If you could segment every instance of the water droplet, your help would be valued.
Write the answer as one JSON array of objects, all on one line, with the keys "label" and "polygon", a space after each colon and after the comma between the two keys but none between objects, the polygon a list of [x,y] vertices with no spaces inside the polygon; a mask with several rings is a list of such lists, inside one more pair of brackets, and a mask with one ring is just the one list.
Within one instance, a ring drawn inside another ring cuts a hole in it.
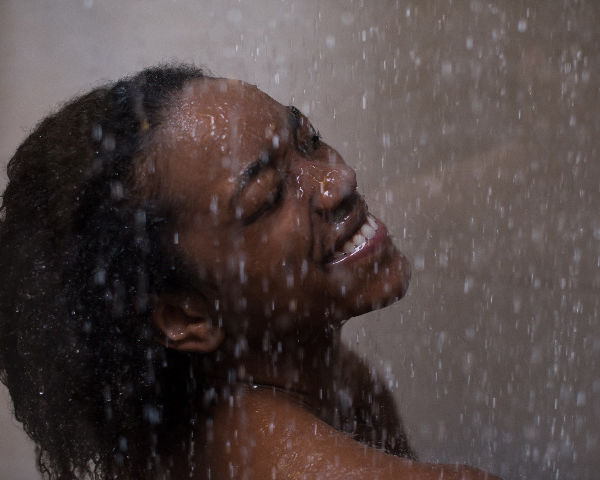
[{"label": "water droplet", "polygon": [[527,20],[523,19],[522,19],[518,21],[518,31],[521,32],[521,33],[526,31],[527,29]]}]

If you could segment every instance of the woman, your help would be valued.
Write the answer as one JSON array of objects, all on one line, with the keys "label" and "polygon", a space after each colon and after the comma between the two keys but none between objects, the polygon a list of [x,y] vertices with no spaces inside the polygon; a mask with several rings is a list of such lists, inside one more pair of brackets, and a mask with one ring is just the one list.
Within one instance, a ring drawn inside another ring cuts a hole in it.
[{"label": "woman", "polygon": [[0,371],[12,397],[16,416],[37,446],[39,467],[50,478],[190,478],[396,478],[410,474],[412,478],[482,478],[481,472],[463,467],[432,466],[415,462],[387,391],[356,359],[339,347],[340,325],[348,318],[391,303],[404,295],[409,279],[409,264],[389,240],[385,226],[371,215],[356,189],[355,174],[296,108],[282,106],[257,89],[242,82],[210,77],[192,66],[156,67],[79,97],[39,124],[10,160],[0,233],[0,339]]}]

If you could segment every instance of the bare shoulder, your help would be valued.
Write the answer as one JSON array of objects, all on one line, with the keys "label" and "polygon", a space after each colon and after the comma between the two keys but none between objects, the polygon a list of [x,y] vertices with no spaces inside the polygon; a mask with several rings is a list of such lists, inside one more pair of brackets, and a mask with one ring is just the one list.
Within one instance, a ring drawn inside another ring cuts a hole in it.
[{"label": "bare shoulder", "polygon": [[400,478],[404,474],[415,480],[438,479],[442,474],[445,479],[495,480],[494,476],[470,467],[429,465],[393,456],[355,441],[348,435],[335,429],[319,419],[292,396],[276,391],[258,389],[241,395],[228,405],[222,405],[215,411],[214,424],[207,450],[207,459],[216,478],[229,478],[233,471],[240,478],[305,478],[352,479],[377,478],[381,480]]}]

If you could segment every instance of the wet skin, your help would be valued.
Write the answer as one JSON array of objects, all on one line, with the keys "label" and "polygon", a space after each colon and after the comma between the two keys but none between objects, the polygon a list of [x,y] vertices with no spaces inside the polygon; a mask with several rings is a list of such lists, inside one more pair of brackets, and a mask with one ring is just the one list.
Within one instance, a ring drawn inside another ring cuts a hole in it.
[{"label": "wet skin", "polygon": [[212,291],[213,317],[222,317],[227,329],[250,337],[263,334],[265,330],[282,337],[292,333],[305,339],[321,333],[326,323],[339,326],[343,320],[391,303],[401,297],[408,288],[409,264],[394,246],[382,225],[377,238],[358,254],[333,264],[332,256],[367,220],[367,206],[357,192],[355,173],[335,150],[317,137],[317,132],[300,112],[280,104],[253,86],[237,81],[215,79],[193,83],[182,93],[157,136],[160,158],[155,164],[162,189],[180,213],[177,229],[179,246],[191,263],[201,267],[207,291]]},{"label": "wet skin", "polygon": [[[177,212],[172,233],[173,245],[197,272],[201,291],[195,285],[187,292],[158,299],[155,310],[156,338],[172,348],[205,354],[203,378],[221,390],[224,400],[216,404],[211,421],[198,427],[197,436],[204,448],[198,450],[198,478],[205,478],[209,467],[213,478],[257,478],[317,478],[395,478],[404,473],[416,478],[459,478],[454,467],[426,466],[367,447],[352,439],[381,438],[386,431],[393,445],[388,451],[411,456],[390,395],[355,357],[340,347],[340,325],[348,318],[381,307],[401,298],[407,289],[410,273],[408,262],[393,245],[383,224],[377,221],[377,233],[346,255],[339,252],[368,219],[366,204],[356,190],[356,175],[335,150],[321,140],[308,120],[297,110],[281,105],[255,87],[238,81],[214,79],[192,82],[179,94],[154,139],[150,154],[137,171],[139,185],[157,192]],[[188,478],[189,457],[172,457],[167,468],[175,477]],[[463,469],[464,478],[481,478],[478,471]],[[350,436],[331,426],[344,429]]]}]

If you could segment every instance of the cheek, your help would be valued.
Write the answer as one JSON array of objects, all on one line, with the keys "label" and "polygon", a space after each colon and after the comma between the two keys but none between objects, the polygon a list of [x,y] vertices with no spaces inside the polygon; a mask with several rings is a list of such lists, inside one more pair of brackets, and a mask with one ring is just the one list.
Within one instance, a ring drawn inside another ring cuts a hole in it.
[{"label": "cheek", "polygon": [[[273,267],[282,267],[300,265],[304,259],[308,259],[311,249],[311,231],[309,223],[300,210],[289,202],[287,202],[274,212],[250,227],[244,234],[240,247],[246,250],[248,257],[252,257],[257,268],[261,265]],[[270,270],[273,274],[277,272]]]}]

